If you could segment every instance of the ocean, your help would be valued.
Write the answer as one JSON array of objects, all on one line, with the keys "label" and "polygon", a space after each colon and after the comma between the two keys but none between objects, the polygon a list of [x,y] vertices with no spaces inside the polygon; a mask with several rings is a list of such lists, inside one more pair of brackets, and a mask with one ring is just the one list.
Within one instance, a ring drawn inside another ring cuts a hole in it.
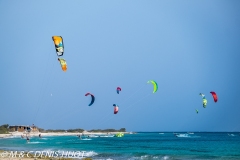
[{"label": "ocean", "polygon": [[207,132],[181,133],[163,132],[145,133],[141,132],[136,134],[127,134],[120,138],[114,137],[93,137],[80,139],[78,136],[52,136],[39,138],[37,137],[31,137],[29,144],[26,140],[19,137],[4,138],[0,139],[0,150],[11,151],[43,151],[66,152],[68,151],[75,152],[79,151],[85,153],[85,155],[95,160],[202,160],[206,159],[217,160],[240,160],[240,133],[214,132]]}]

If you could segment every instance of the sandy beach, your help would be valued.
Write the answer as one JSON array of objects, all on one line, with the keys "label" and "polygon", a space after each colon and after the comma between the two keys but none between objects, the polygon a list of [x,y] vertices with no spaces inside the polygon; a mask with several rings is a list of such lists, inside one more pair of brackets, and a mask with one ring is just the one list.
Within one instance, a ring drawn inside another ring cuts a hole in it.
[{"label": "sandy beach", "polygon": [[[40,133],[42,137],[47,136],[76,136],[80,134],[81,136],[81,134],[88,135],[96,135],[98,136],[105,135],[109,134],[114,135],[118,133],[121,133],[119,132],[107,132],[109,133],[103,132],[89,132],[86,131],[79,133],[62,132],[52,132],[48,133],[34,132],[27,133],[25,132],[11,132],[8,134],[0,134],[0,138],[17,137],[21,137],[21,135],[24,135],[25,137],[26,133],[29,137],[38,137]],[[132,132],[120,132],[125,134],[129,134]]]}]

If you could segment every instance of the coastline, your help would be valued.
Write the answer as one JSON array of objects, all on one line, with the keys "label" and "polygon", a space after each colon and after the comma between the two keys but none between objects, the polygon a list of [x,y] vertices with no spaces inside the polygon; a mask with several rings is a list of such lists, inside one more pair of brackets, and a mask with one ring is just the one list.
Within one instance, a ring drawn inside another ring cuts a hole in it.
[{"label": "coastline", "polygon": [[28,133],[24,132],[11,132],[8,134],[0,134],[0,138],[17,137],[21,137],[21,135],[26,135],[26,134],[31,137],[38,137],[40,133],[42,137],[47,136],[76,136],[80,134],[81,136],[81,134],[88,135],[96,135],[98,136],[105,135],[109,134],[114,135],[118,133],[129,134],[133,134],[130,132],[106,132],[108,133],[104,132],[89,132],[85,131],[83,132],[50,132],[46,133],[40,132],[32,132]]}]

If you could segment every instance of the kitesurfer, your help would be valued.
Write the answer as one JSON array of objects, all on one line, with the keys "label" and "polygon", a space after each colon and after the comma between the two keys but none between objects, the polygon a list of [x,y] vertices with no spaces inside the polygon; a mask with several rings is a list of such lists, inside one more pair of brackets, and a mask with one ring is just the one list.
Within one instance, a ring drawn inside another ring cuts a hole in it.
[{"label": "kitesurfer", "polygon": [[27,136],[26,138],[27,142],[27,144],[30,140],[31,139]]}]

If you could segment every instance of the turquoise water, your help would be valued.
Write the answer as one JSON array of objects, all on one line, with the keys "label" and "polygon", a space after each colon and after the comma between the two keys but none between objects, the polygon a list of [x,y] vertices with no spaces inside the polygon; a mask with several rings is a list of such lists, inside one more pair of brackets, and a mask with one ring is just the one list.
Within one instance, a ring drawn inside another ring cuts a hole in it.
[{"label": "turquoise water", "polygon": [[44,151],[42,150],[60,151],[86,151],[91,158],[98,160],[104,160],[109,159],[120,160],[126,159],[133,160],[137,159],[148,160],[180,160],[184,159],[188,160],[192,159],[196,160],[207,159],[219,159],[223,160],[230,159],[235,160],[240,159],[240,133],[231,133],[232,135],[225,133],[202,133],[196,132],[193,134],[184,135],[184,132],[178,137],[171,133],[148,133],[128,134],[121,138],[111,137],[103,137],[91,138],[88,140],[81,140],[76,136],[51,136],[40,139],[37,137],[33,137],[30,139],[30,143],[26,143],[26,140],[19,137],[6,138],[0,139],[0,150],[6,150],[10,151],[21,150],[30,151],[37,150]]}]

